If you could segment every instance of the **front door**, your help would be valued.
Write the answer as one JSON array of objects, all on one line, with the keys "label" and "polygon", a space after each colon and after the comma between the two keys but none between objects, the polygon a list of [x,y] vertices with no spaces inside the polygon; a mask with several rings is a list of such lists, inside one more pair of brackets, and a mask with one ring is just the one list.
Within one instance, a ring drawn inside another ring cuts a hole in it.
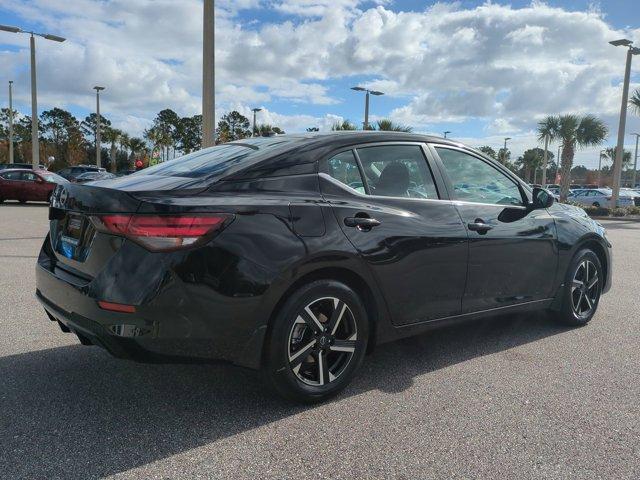
[{"label": "front door", "polygon": [[465,228],[452,202],[440,199],[437,188],[443,188],[439,174],[434,175],[426,156],[426,146],[418,143],[386,144],[359,147],[338,153],[320,164],[321,189],[326,200],[331,203],[337,220],[347,237],[368,264],[386,299],[394,325],[404,325],[460,314],[466,276],[467,262],[467,237]]},{"label": "front door", "polygon": [[452,147],[434,146],[438,157],[437,162],[443,172],[449,193],[467,229],[469,240],[469,261],[467,283],[462,304],[463,313],[479,311],[537,300],[547,299],[553,296],[553,287],[558,261],[554,220],[545,209],[531,210],[526,207],[527,199],[516,180],[509,174],[487,160],[468,151]]}]

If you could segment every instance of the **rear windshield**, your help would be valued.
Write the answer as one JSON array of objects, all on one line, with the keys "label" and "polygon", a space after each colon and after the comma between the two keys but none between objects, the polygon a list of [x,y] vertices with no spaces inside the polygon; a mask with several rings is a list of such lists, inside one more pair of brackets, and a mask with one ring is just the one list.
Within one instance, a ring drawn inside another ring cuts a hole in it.
[{"label": "rear windshield", "polygon": [[272,137],[258,138],[246,139],[197,151],[148,168],[135,173],[136,176],[145,175],[175,176],[193,178],[219,176],[235,167],[241,168],[249,165],[267,153],[294,142],[294,138]]},{"label": "rear windshield", "polygon": [[68,181],[64,178],[54,173],[45,173],[47,174],[42,174],[42,178],[43,177],[45,181],[52,183],[68,183]]}]

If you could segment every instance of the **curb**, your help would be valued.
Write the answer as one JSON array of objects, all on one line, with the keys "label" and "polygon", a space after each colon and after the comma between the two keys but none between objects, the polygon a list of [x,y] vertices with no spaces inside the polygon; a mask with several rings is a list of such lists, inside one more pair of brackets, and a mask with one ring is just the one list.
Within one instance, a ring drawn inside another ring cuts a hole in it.
[{"label": "curb", "polygon": [[589,217],[595,220],[616,221],[636,222],[640,222],[640,216],[623,216],[619,217],[611,216],[591,216]]}]

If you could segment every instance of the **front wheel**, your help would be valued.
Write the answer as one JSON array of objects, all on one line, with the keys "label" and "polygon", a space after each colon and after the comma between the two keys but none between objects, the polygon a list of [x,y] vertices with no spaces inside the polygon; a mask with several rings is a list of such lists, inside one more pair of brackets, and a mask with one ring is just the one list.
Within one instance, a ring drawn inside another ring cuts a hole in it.
[{"label": "front wheel", "polygon": [[295,401],[310,403],[322,401],[336,394],[349,384],[361,364],[365,354],[368,337],[368,321],[365,308],[359,296],[345,284],[332,280],[312,281],[300,288],[287,300],[275,319],[268,336],[265,366],[267,377],[274,388],[280,395]]},{"label": "front wheel", "polygon": [[556,315],[557,320],[565,324],[573,326],[581,326],[587,324],[595,314],[600,298],[604,279],[601,264],[596,254],[592,250],[585,249],[578,252],[574,257],[569,267],[565,281],[564,296],[561,310]]}]

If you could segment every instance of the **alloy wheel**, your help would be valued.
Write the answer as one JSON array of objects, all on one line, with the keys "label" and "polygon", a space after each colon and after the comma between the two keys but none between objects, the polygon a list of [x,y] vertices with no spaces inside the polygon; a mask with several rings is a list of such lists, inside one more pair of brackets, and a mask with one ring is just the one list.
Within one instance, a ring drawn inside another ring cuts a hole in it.
[{"label": "alloy wheel", "polygon": [[358,332],[354,315],[346,303],[335,297],[322,297],[311,302],[299,311],[295,321],[290,330],[287,348],[287,356],[291,370],[302,383],[314,386],[324,386],[336,380],[344,372],[354,356]]},{"label": "alloy wheel", "polygon": [[576,270],[572,281],[571,292],[572,309],[575,315],[580,318],[585,318],[592,314],[595,308],[600,293],[600,289],[598,271],[594,263],[589,260],[583,260],[578,266]]}]

